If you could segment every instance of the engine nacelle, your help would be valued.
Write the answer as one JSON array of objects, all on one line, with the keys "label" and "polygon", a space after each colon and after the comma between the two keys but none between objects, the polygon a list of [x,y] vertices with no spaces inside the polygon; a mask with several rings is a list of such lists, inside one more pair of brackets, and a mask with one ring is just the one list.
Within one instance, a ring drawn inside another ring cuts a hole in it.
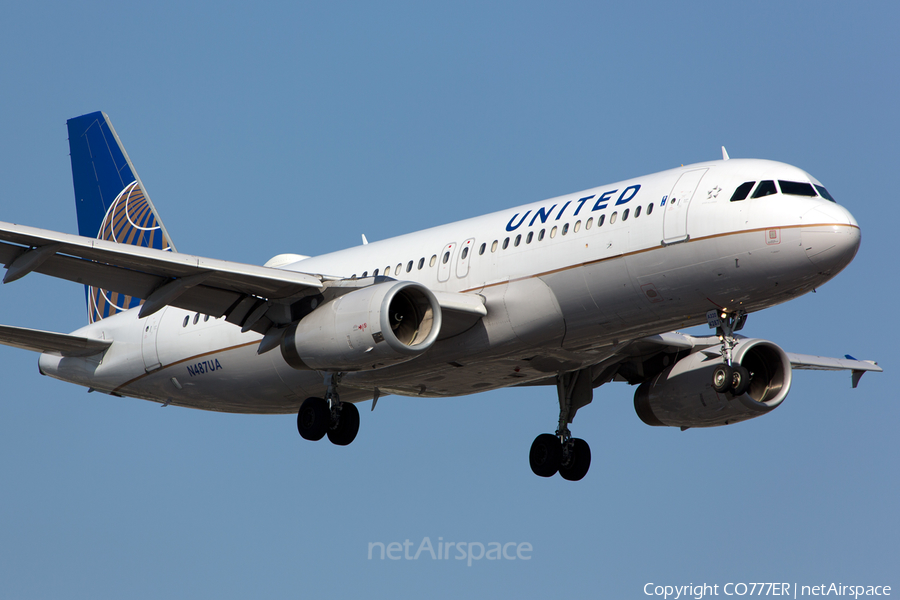
[{"label": "engine nacelle", "polygon": [[438,336],[441,325],[441,309],[433,293],[419,283],[390,281],[358,289],[327,302],[288,328],[282,340],[281,348],[284,359],[292,368],[335,371],[355,371],[378,368],[410,360],[431,346]]},{"label": "engine nacelle", "polygon": [[696,427],[710,427],[730,424],[760,416],[776,408],[789,393],[792,375],[791,364],[785,352],[772,342],[758,339],[743,339],[738,342],[733,352],[733,363],[743,365],[752,375],[751,383],[746,393],[736,397],[730,392],[719,394],[712,388],[712,372],[723,361],[716,349],[695,352],[683,358],[652,379],[641,384],[635,394],[634,401],[636,413],[646,424],[655,426]]}]

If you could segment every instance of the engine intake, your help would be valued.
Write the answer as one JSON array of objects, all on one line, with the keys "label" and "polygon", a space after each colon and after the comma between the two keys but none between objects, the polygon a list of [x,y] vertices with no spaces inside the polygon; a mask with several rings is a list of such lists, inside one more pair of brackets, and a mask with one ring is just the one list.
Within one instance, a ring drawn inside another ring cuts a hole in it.
[{"label": "engine intake", "polygon": [[442,315],[437,299],[428,288],[418,283],[389,281],[353,291],[327,302],[299,321],[288,327],[281,344],[282,355],[288,364],[295,369],[354,371],[374,369],[410,360],[426,350],[434,343],[440,331]]},{"label": "engine intake", "polygon": [[738,342],[733,352],[733,362],[744,366],[751,374],[751,384],[744,394],[736,396],[730,393],[719,394],[712,388],[712,372],[722,361],[720,354],[709,350],[695,352],[683,358],[652,379],[642,383],[636,391],[634,399],[635,410],[643,422],[652,426],[705,427],[725,425],[747,420],[769,412],[780,405],[790,390],[792,375],[790,360],[780,347],[769,341],[757,339],[743,339]]}]

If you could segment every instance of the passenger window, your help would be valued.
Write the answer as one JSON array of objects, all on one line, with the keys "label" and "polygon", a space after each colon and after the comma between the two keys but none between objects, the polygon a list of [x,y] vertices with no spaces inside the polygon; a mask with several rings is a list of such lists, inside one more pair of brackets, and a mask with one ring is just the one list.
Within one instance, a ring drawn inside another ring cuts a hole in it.
[{"label": "passenger window", "polygon": [[204,315],[204,322],[208,322],[210,317],[208,314],[206,315]]},{"label": "passenger window", "polygon": [[617,212],[613,212],[610,217],[610,224],[614,224],[616,222],[617,216]]},{"label": "passenger window", "polygon": [[533,231],[532,231],[528,233],[526,239],[526,244],[530,244],[532,242],[533,236]]},{"label": "passenger window", "polygon": [[424,262],[425,260],[423,256],[419,261],[418,264],[417,269],[421,271],[424,266]]},{"label": "passenger window", "polygon": [[648,205],[647,210],[647,215],[653,214],[652,213],[654,207],[654,203],[653,205],[652,203]]},{"label": "passenger window", "polygon": [[384,275],[386,276],[390,276],[391,274],[391,270],[390,266],[386,266],[384,270]]},{"label": "passenger window", "polygon": [[482,243],[480,247],[479,254],[479,255],[483,255],[486,249],[486,243]]},{"label": "passenger window", "polygon": [[770,195],[776,194],[777,192],[774,181],[768,180],[764,181],[761,181],[752,196],[753,199],[763,197]]},{"label": "passenger window", "polygon": [[448,261],[450,256],[450,252],[448,250],[444,255],[442,259],[442,264],[446,264]]},{"label": "passenger window", "polygon": [[593,217],[591,217],[586,221],[585,225],[585,229],[588,230],[592,228],[593,222]]},{"label": "passenger window", "polygon": [[604,224],[605,220],[605,215],[601,215],[598,219],[597,224],[598,228],[602,226]]},{"label": "passenger window", "polygon": [[193,319],[193,324],[196,325],[199,321],[200,313],[196,313]]},{"label": "passenger window", "polygon": [[433,255],[430,260],[429,262],[429,266],[432,267],[434,267],[436,262],[437,256],[435,255]]},{"label": "passenger window", "polygon": [[641,206],[637,206],[635,212],[635,218],[637,218],[640,216],[642,207]]},{"label": "passenger window", "polygon": [[545,230],[543,229],[541,229],[538,235],[538,241],[542,241],[545,235]]},{"label": "passenger window", "polygon": [[569,229],[569,224],[567,223],[563,226],[562,230],[562,234],[563,236],[567,234]]},{"label": "passenger window", "polygon": [[373,276],[377,277],[379,273],[379,269],[377,268],[376,268],[373,273]]},{"label": "passenger window", "polygon": [[411,271],[413,267],[413,262],[414,261],[410,260],[407,265],[406,271],[407,273],[411,272]]},{"label": "passenger window", "polygon": [[507,237],[503,242],[502,247],[504,250],[507,249],[509,244],[510,238]]},{"label": "passenger window", "polygon": [[628,217],[630,212],[630,209],[626,209],[623,213],[622,219],[623,221],[627,220]]},{"label": "passenger window", "polygon": [[521,234],[517,235],[514,242],[514,246],[517,247],[518,247],[521,241]]},{"label": "passenger window", "polygon": [[577,233],[580,230],[581,226],[581,221],[579,220],[578,222],[577,220],[574,226],[573,231]]},{"label": "passenger window", "polygon": [[792,195],[816,197],[816,192],[812,185],[808,183],[787,181],[778,180],[778,183],[782,193]]},{"label": "passenger window", "polygon": [[469,249],[468,246],[464,247],[462,252],[461,254],[461,258],[463,261],[467,257]]},{"label": "passenger window", "polygon": [[737,187],[735,191],[730,200],[732,202],[736,201],[740,201],[746,199],[748,195],[755,184],[754,180],[749,182],[746,182]]},{"label": "passenger window", "polygon": [[402,263],[398,264],[397,264],[394,272],[395,274],[395,276],[399,276],[401,274],[402,270]]},{"label": "passenger window", "polygon": [[557,232],[557,228],[555,225],[550,231],[550,239],[555,238]]},{"label": "passenger window", "polygon": [[819,185],[815,185],[815,188],[823,198],[833,202],[837,202],[835,200],[824,187]]},{"label": "passenger window", "polygon": [[190,318],[188,314],[184,319],[183,322],[183,327],[187,327]]},{"label": "passenger window", "polygon": [[498,241],[496,240],[494,240],[491,246],[491,253],[496,252],[498,245]]}]

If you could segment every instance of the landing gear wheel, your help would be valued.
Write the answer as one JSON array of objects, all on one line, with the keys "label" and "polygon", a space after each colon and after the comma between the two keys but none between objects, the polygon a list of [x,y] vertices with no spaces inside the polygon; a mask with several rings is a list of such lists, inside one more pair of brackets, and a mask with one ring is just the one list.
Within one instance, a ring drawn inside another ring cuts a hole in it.
[{"label": "landing gear wheel", "polygon": [[726,364],[720,364],[714,368],[712,379],[712,386],[717,393],[724,393],[731,389],[733,381],[733,368]]},{"label": "landing gear wheel", "polygon": [[574,438],[570,440],[571,445],[569,455],[569,460],[560,465],[559,469],[559,473],[562,478],[571,481],[577,481],[582,479],[587,473],[590,467],[591,459],[591,454],[589,444],[581,439]]},{"label": "landing gear wheel", "polygon": [[733,369],[732,388],[732,394],[735,396],[741,396],[746,392],[750,384],[750,373],[745,367],[738,365]]},{"label": "landing gear wheel", "polygon": [[354,404],[345,401],[341,403],[339,416],[337,421],[328,429],[327,434],[328,438],[333,444],[341,446],[349,445],[355,438],[358,432],[360,423],[360,419],[358,410]]},{"label": "landing gear wheel", "polygon": [[531,447],[529,457],[530,465],[533,472],[537,475],[543,477],[551,477],[559,470],[562,457],[562,448],[559,439],[555,435],[549,434],[540,434],[534,441]]},{"label": "landing gear wheel", "polygon": [[306,399],[302,404],[299,410],[297,422],[298,431],[303,438],[312,441],[317,441],[324,437],[330,426],[331,422],[331,417],[330,410],[327,403],[324,399],[312,397]]}]

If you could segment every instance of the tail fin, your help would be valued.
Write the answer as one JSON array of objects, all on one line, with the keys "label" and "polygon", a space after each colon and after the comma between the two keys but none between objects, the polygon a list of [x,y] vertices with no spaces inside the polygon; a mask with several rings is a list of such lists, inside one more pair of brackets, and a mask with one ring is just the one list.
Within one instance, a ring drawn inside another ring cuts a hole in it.
[{"label": "tail fin", "polygon": [[[174,246],[136,171],[107,115],[101,111],[67,120],[79,235],[138,246],[174,251]],[[85,285],[89,320],[91,323],[143,303],[140,299]]]}]

